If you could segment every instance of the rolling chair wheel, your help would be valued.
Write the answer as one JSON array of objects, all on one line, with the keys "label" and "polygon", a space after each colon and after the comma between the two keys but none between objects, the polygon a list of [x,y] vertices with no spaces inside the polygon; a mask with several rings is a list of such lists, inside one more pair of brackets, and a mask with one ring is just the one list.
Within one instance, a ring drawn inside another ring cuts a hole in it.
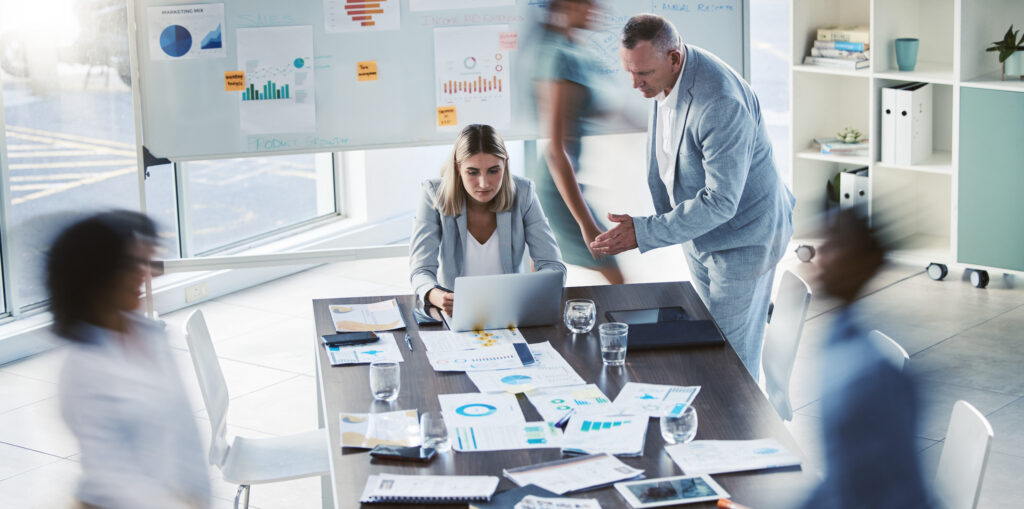
[{"label": "rolling chair wheel", "polygon": [[930,263],[927,267],[926,271],[929,277],[934,280],[937,281],[943,280],[948,274],[948,268],[945,264],[935,263]]},{"label": "rolling chair wheel", "polygon": [[796,255],[801,262],[810,262],[814,257],[816,253],[814,246],[804,245],[799,245],[795,250]]},{"label": "rolling chair wheel", "polygon": [[982,289],[986,288],[990,280],[989,276],[987,271],[983,270],[971,270],[970,275],[970,280],[972,285],[976,288]]}]

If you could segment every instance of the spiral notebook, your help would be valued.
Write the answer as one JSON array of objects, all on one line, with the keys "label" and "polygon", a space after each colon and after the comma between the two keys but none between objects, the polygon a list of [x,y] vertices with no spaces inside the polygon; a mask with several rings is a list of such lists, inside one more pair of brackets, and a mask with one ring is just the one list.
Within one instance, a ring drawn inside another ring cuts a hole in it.
[{"label": "spiral notebook", "polygon": [[499,478],[495,476],[465,476],[397,475],[384,473],[369,476],[359,502],[368,503],[390,502],[395,503],[457,503],[490,500],[499,483]]}]

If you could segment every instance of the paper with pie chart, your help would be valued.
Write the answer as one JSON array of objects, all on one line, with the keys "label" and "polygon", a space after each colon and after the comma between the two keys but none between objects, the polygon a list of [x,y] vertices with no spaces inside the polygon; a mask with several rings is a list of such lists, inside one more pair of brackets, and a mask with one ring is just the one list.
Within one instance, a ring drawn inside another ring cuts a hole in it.
[{"label": "paper with pie chart", "polygon": [[669,416],[674,417],[680,416],[685,409],[693,402],[700,390],[700,386],[677,386],[629,382],[621,390],[613,402],[619,411],[625,414],[640,415],[647,415],[651,417]]},{"label": "paper with pie chart", "polygon": [[330,305],[329,310],[337,332],[377,331],[398,329],[405,326],[396,298],[373,303],[365,304]]},{"label": "paper with pie chart", "polygon": [[511,394],[464,393],[438,395],[442,414],[445,422],[449,428],[456,425],[484,426],[497,425],[505,425],[513,423],[526,423],[525,419],[515,396]]},{"label": "paper with pie chart", "polygon": [[313,38],[312,25],[237,29],[236,33],[237,47],[237,69],[245,72],[245,91],[235,93],[239,102],[240,128],[245,133],[257,134],[311,132],[316,129],[315,85]]},{"label": "paper with pie chart", "polygon": [[151,60],[178,60],[200,58],[221,58],[226,56],[224,41],[224,3],[212,3],[210,4],[185,4],[149,7],[147,11],[149,34],[149,52]]},{"label": "paper with pie chart", "polygon": [[463,332],[443,331],[419,331],[419,335],[427,351],[434,352],[494,347],[500,345],[515,343],[526,343],[525,339],[519,331],[514,328]]},{"label": "paper with pie chart", "polygon": [[395,334],[381,334],[379,341],[374,343],[348,346],[325,346],[331,366],[357,364],[366,364],[379,361],[403,362],[402,354],[398,347]]},{"label": "paper with pie chart", "polygon": [[467,374],[480,392],[500,392],[521,393],[540,388],[562,386],[585,385],[586,383],[555,349],[547,342],[528,345],[536,362],[530,366],[518,368],[497,370],[467,372]]},{"label": "paper with pie chart", "polygon": [[569,412],[574,411],[578,414],[584,415],[592,413],[607,413],[613,411],[611,399],[606,396],[597,385],[593,384],[588,385],[561,387],[554,387],[538,389],[526,393],[528,399],[545,421],[557,422]]},{"label": "paper with pie chart", "polygon": [[458,125],[438,127],[438,131],[457,130],[458,126],[476,123],[484,123],[500,128],[508,125],[511,118],[511,104],[509,62],[509,50],[501,49],[500,34],[509,30],[508,25],[472,26],[438,28],[434,30],[435,88],[437,109],[454,106]]}]

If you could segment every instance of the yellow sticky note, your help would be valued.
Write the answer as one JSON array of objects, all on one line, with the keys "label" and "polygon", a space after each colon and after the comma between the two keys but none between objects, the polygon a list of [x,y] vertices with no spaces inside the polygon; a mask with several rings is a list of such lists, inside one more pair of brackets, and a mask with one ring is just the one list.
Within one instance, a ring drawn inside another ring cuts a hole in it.
[{"label": "yellow sticky note", "polygon": [[437,107],[437,118],[439,127],[452,126],[457,126],[457,120],[456,107],[454,106]]},{"label": "yellow sticky note", "polygon": [[357,62],[357,73],[358,81],[374,81],[378,80],[377,61],[363,61],[361,62]]},{"label": "yellow sticky note", "polygon": [[244,91],[245,87],[245,71],[227,71],[224,76],[225,82],[225,91]]}]

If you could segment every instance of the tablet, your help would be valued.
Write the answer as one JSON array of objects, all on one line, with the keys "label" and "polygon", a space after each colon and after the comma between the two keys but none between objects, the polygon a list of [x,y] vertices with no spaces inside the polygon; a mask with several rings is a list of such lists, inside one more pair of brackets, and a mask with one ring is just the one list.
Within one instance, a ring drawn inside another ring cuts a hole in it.
[{"label": "tablet", "polygon": [[721,498],[729,498],[729,494],[719,485],[707,475],[681,476],[616,483],[615,488],[629,503],[632,508],[649,508],[710,501],[715,501]]},{"label": "tablet", "polygon": [[606,317],[609,321],[626,323],[631,325],[683,320],[690,320],[689,316],[683,308],[678,306],[651,308],[631,310],[609,311],[606,312]]}]

